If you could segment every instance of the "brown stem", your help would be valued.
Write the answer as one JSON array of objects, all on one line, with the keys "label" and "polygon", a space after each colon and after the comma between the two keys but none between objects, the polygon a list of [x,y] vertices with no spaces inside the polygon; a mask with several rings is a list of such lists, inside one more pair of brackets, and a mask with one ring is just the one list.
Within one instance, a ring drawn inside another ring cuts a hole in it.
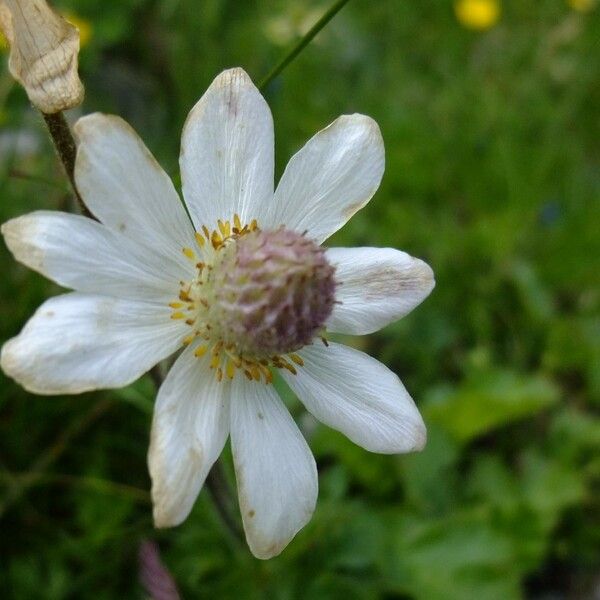
[{"label": "brown stem", "polygon": [[77,189],[74,177],[76,153],[76,144],[69,126],[62,112],[58,112],[53,114],[42,113],[45,122],[52,140],[70,183],[81,211],[84,215],[91,218],[95,218],[86,206]]}]

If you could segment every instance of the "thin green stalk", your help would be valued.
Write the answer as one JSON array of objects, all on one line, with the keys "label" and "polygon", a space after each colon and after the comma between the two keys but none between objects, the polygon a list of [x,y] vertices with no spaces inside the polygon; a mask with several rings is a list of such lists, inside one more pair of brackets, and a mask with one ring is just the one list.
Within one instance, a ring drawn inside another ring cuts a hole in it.
[{"label": "thin green stalk", "polygon": [[0,481],[5,478],[11,485],[18,481],[23,485],[30,487],[38,485],[51,484],[57,484],[75,486],[89,489],[100,493],[118,495],[127,497],[134,501],[148,504],[151,503],[150,494],[145,490],[132,486],[94,477],[83,477],[66,474],[46,473],[28,473],[0,473]]},{"label": "thin green stalk", "polygon": [[261,81],[258,87],[262,90],[272,82],[301,52],[325,26],[350,0],[337,0],[324,14],[317,22],[297,43],[282,59]]},{"label": "thin green stalk", "polygon": [[8,486],[7,493],[0,503],[0,519],[8,508],[17,501],[40,479],[45,475],[45,471],[63,454],[73,439],[84,431],[114,404],[110,399],[103,399],[98,402],[86,413],[70,424],[57,438],[53,444],[42,453],[29,469],[26,477],[16,478]]}]

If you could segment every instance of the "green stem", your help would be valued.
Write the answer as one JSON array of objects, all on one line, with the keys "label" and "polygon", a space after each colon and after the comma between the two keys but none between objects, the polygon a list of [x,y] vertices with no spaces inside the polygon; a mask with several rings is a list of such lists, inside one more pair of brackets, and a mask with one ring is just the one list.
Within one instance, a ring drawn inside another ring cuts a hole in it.
[{"label": "green stem", "polygon": [[317,22],[297,43],[282,59],[261,81],[258,86],[262,91],[272,82],[301,52],[325,26],[350,0],[337,0],[324,14]]}]

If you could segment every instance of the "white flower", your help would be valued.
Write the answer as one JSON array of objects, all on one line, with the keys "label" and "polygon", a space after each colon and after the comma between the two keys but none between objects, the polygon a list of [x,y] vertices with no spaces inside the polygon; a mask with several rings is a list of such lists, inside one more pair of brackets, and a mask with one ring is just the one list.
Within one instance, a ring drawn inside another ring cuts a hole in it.
[{"label": "white flower", "polygon": [[342,116],[316,135],[291,159],[275,192],[273,126],[268,105],[244,71],[235,69],[220,74],[191,112],[184,127],[180,162],[183,190],[191,222],[171,182],[132,129],[119,118],[97,114],[81,118],[75,127],[79,142],[75,176],[80,193],[99,222],[64,213],[39,211],[7,222],[2,229],[7,244],[17,260],[74,291],[45,301],[18,336],[5,343],[0,361],[5,372],[33,392],[43,394],[73,393],[124,386],[185,345],[158,393],[148,454],[156,526],[176,526],[187,517],[210,469],[230,434],[244,528],[251,551],[260,559],[277,555],[309,520],[315,507],[318,483],[315,461],[304,439],[270,382],[276,369],[312,414],[369,451],[395,454],[423,448],[426,428],[411,398],[394,372],[360,351],[322,339],[323,331],[366,335],[405,315],[425,298],[434,286],[432,270],[423,262],[394,249],[358,248],[322,248],[318,246],[369,201],[378,187],[384,170],[384,148],[377,124],[365,115]]}]

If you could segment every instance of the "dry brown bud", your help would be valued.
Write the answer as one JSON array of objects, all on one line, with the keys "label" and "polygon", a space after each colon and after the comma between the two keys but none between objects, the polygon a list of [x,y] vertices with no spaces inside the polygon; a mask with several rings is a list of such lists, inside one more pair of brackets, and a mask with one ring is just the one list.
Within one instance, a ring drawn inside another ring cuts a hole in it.
[{"label": "dry brown bud", "polygon": [[44,0],[0,0],[0,26],[10,45],[9,69],[14,78],[23,85],[31,102],[44,113],[51,114],[77,106],[83,101],[84,89],[77,72],[79,45],[79,34],[77,29],[52,10]]}]

